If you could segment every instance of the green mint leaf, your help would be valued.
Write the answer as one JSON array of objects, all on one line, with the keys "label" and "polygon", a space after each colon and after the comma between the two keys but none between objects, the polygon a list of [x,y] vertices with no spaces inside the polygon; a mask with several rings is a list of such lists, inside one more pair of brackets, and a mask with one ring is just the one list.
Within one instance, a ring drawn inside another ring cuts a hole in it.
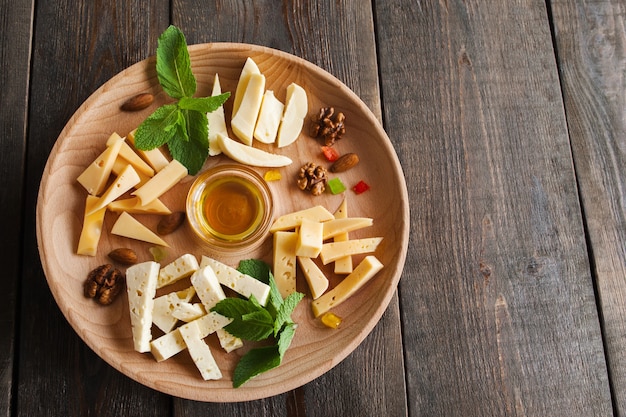
[{"label": "green mint leaf", "polygon": [[171,140],[177,134],[175,127],[178,125],[179,115],[178,107],[174,104],[162,106],[158,108],[140,124],[135,134],[135,148],[142,150],[150,150],[161,146]]},{"label": "green mint leaf", "polygon": [[185,37],[181,30],[174,26],[170,26],[159,36],[156,57],[156,69],[159,82],[166,93],[173,98],[178,99],[185,97],[192,97],[196,90],[196,81],[192,72],[189,54]]},{"label": "green mint leaf", "polygon": [[278,309],[274,324],[274,335],[276,336],[281,330],[285,324],[293,324],[291,317],[291,315],[297,305],[302,299],[304,296],[304,294],[298,292],[294,292],[287,297],[283,302]]},{"label": "green mint leaf", "polygon": [[280,365],[281,357],[278,347],[274,345],[252,349],[240,359],[233,373],[233,387],[238,388],[253,377],[276,367]]},{"label": "green mint leaf", "polygon": [[228,92],[216,96],[204,97],[195,98],[197,97],[183,97],[180,99],[178,104],[181,109],[192,110],[200,112],[209,113],[213,112],[223,105],[226,100],[230,97],[230,93]]},{"label": "green mint leaf", "polygon": [[252,297],[248,300],[237,298],[227,298],[217,303],[211,310],[233,319],[224,329],[234,336],[246,340],[257,341],[264,340],[272,334],[273,328],[273,319],[265,309]]},{"label": "green mint leaf", "polygon": [[[187,129],[184,131],[177,130],[177,135],[168,142],[168,148],[172,156],[187,168],[190,175],[195,175],[203,166],[208,156],[208,124],[206,114],[189,110],[181,110],[184,125]],[[181,123],[177,121],[176,126],[180,129]]]},{"label": "green mint leaf", "polygon": [[283,302],[282,296],[278,288],[274,279],[273,275],[270,274],[269,281],[270,290],[268,306],[271,306],[274,310],[273,314],[275,318],[278,313],[278,311]]},{"label": "green mint leaf", "polygon": [[279,335],[277,344],[278,348],[279,354],[281,361],[290,345],[292,340],[295,335],[297,325],[291,323],[286,325]]},{"label": "green mint leaf", "polygon": [[237,270],[242,273],[250,276],[266,284],[269,284],[269,278],[271,274],[271,270],[269,265],[265,262],[261,260],[253,259],[248,259],[246,260],[241,260],[238,265]]}]

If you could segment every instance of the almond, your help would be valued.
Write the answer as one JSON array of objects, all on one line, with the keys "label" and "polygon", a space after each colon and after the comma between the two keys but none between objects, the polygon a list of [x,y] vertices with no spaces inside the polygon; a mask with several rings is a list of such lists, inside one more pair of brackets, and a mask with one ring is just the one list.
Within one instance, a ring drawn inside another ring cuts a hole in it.
[{"label": "almond", "polygon": [[169,234],[173,232],[181,226],[184,221],[186,217],[185,212],[180,211],[178,212],[174,212],[168,215],[163,217],[160,221],[157,226],[157,233],[161,235],[165,235]]},{"label": "almond", "polygon": [[137,263],[137,257],[136,253],[132,249],[126,248],[119,248],[112,251],[107,256],[114,261],[126,265],[132,265]]},{"label": "almond", "polygon": [[146,108],[152,104],[154,100],[154,96],[149,93],[141,93],[132,97],[125,102],[121,106],[122,111],[138,111]]},{"label": "almond", "polygon": [[359,158],[357,154],[353,153],[347,153],[338,158],[332,165],[329,170],[334,173],[342,172],[352,168],[359,163]]}]

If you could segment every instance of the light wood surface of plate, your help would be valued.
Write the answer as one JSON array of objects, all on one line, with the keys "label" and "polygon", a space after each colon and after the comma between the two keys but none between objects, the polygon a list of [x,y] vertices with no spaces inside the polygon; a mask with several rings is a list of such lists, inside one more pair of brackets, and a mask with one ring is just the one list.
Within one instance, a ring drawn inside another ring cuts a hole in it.
[{"label": "light wood surface of plate", "polygon": [[[256,377],[237,389],[232,388],[232,372],[246,348],[227,354],[220,348],[214,334],[206,339],[223,374],[222,380],[204,381],[186,351],[158,364],[149,352],[142,354],[133,350],[127,299],[125,292],[111,305],[104,307],[83,296],[83,284],[89,271],[109,260],[106,255],[117,247],[135,248],[141,262],[153,259],[148,249],[153,245],[112,235],[108,233],[118,214],[107,212],[97,255],[93,257],[76,255],[87,193],[75,179],[104,149],[107,138],[114,132],[124,136],[137,127],[154,109],[168,101],[157,80],[153,58],[137,63],[114,77],[100,88],[77,110],[60,135],[51,153],[42,177],[37,206],[37,236],[42,265],[54,298],[70,324],[87,345],[108,363],[131,378],[154,389],[179,397],[202,401],[227,402],[258,399],[282,393],[300,386],[325,373],[352,352],[372,330],[386,309],[400,279],[408,247],[409,211],[405,180],[393,147],[376,118],[360,99],[340,81],[322,69],[297,57],[268,48],[244,44],[216,43],[189,46],[192,68],[198,83],[197,97],[210,95],[215,73],[219,74],[222,90],[232,94],[225,107],[228,125],[237,80],[247,57],[253,58],[267,79],[266,89],[273,90],[277,98],[284,102],[287,85],[295,81],[308,93],[309,115],[317,113],[322,106],[332,106],[346,114],[346,134],[335,146],[340,153],[357,152],[361,162],[351,170],[336,175],[349,189],[343,194],[333,195],[328,192],[316,197],[299,190],[294,181],[301,164],[309,162],[330,166],[321,155],[320,140],[308,136],[308,119],[298,141],[284,149],[255,142],[255,146],[293,158],[293,165],[280,169],[283,179],[269,183],[275,202],[275,216],[321,204],[333,212],[346,196],[350,217],[372,217],[375,225],[351,234],[352,238],[383,236],[383,241],[374,255],[385,265],[376,277],[350,299],[333,310],[343,321],[339,329],[330,329],[312,316],[310,293],[300,273],[298,279],[298,290],[307,294],[292,316],[298,326],[295,337],[280,366]],[[211,256],[236,268],[239,260],[215,256],[192,240],[190,230],[185,226],[164,238],[171,246],[161,264],[165,265],[184,253]],[[161,199],[172,210],[183,210],[187,191],[195,177],[189,176]],[[122,112],[119,107],[127,99],[141,92],[151,92],[157,97],[150,108],[134,113]],[[272,243],[269,237],[262,247],[246,256],[272,262]],[[351,189],[360,179],[372,186],[369,191],[357,196]],[[136,215],[137,219],[155,231],[158,216]],[[233,162],[224,156],[210,157],[204,167]],[[340,280],[326,268],[333,287]],[[261,176],[269,169],[256,168]],[[158,296],[172,289],[158,290]],[[161,335],[154,328],[153,336]],[[363,257],[355,257],[355,264]]]}]

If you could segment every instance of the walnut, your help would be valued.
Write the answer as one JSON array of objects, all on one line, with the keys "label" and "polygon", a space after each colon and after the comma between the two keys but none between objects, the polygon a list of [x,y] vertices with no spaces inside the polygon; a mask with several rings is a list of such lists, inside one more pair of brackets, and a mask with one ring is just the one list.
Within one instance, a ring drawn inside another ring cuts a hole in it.
[{"label": "walnut", "polygon": [[335,109],[332,107],[322,107],[317,115],[312,118],[311,130],[310,131],[311,136],[315,138],[319,137],[323,138],[326,146],[332,146],[336,140],[340,139],[345,132],[345,115],[341,112],[335,113]]},{"label": "walnut", "polygon": [[114,268],[111,264],[105,264],[96,268],[89,273],[84,285],[84,295],[89,298],[94,298],[99,304],[108,305],[112,303],[117,295],[123,287],[125,279],[124,275],[119,270]]},{"label": "walnut", "polygon": [[322,194],[325,191],[327,180],[328,182],[327,171],[325,167],[315,165],[317,164],[310,162],[302,166],[299,171],[297,178],[298,187],[302,190],[310,191],[315,196]]}]

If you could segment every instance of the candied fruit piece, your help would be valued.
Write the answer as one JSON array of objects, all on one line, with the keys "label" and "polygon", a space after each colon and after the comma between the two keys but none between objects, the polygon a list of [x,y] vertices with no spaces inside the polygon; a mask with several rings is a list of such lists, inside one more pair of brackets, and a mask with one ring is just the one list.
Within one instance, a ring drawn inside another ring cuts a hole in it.
[{"label": "candied fruit piece", "polygon": [[326,312],[321,318],[322,323],[328,327],[336,329],[339,327],[342,321],[342,318],[331,312]]},{"label": "candied fruit piece", "polygon": [[281,179],[282,177],[281,173],[277,170],[268,170],[264,175],[265,182],[266,181],[276,181]]},{"label": "candied fruit piece", "polygon": [[346,189],[345,185],[342,183],[340,179],[336,177],[328,181],[327,186],[332,194],[335,195],[345,191]]},{"label": "candied fruit piece", "polygon": [[360,194],[370,189],[370,187],[368,184],[361,180],[353,187],[353,191],[357,194]]},{"label": "candied fruit piece", "polygon": [[321,148],[324,156],[329,162],[333,162],[337,160],[340,156],[337,150],[334,148],[330,146],[322,146]]}]

